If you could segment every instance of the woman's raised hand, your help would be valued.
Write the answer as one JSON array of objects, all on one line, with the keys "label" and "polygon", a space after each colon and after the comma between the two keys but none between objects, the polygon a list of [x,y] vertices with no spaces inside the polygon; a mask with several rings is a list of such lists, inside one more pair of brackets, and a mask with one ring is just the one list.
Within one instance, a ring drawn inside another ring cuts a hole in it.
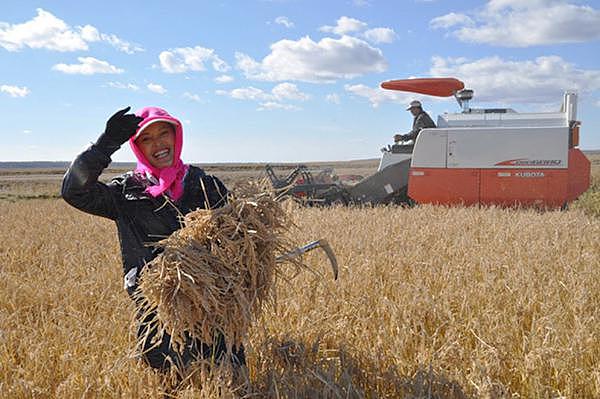
[{"label": "woman's raised hand", "polygon": [[127,114],[131,107],[127,107],[118,111],[108,119],[104,133],[97,140],[96,145],[109,156],[114,152],[133,135],[134,135],[139,124],[144,119],[133,114]]}]

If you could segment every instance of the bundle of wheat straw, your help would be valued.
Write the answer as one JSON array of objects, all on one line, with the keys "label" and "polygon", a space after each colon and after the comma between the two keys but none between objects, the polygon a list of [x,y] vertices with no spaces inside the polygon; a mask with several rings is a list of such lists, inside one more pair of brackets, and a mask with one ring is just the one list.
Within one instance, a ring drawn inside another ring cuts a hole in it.
[{"label": "bundle of wheat straw", "polygon": [[172,336],[172,342],[177,349],[186,342],[186,332],[192,337],[209,344],[214,342],[216,332],[222,332],[229,349],[240,344],[247,332],[253,319],[270,296],[277,272],[276,255],[289,251],[291,245],[283,237],[283,233],[291,226],[281,206],[268,195],[260,195],[252,199],[232,199],[225,207],[209,210],[197,210],[185,215],[183,227],[158,244],[165,252],[146,265],[140,279],[139,297],[147,315],[154,314],[152,322],[158,326],[157,340],[166,332]]}]

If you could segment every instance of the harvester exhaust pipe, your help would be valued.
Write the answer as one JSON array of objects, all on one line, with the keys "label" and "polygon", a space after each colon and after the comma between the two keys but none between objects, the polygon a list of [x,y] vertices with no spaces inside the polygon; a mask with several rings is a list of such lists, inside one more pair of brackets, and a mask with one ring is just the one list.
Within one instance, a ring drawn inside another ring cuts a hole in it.
[{"label": "harvester exhaust pipe", "polygon": [[302,255],[316,248],[321,248],[326,254],[330,262],[333,271],[334,279],[338,279],[338,265],[337,260],[333,251],[326,239],[324,239],[313,241],[303,246],[298,247],[291,251],[281,255],[276,258],[276,262],[280,263],[289,260],[293,259]]},{"label": "harvester exhaust pipe", "polygon": [[470,101],[473,97],[474,93],[474,91],[470,89],[461,89],[463,90],[455,91],[454,95],[457,101],[461,107],[463,113],[469,113],[470,111]]}]

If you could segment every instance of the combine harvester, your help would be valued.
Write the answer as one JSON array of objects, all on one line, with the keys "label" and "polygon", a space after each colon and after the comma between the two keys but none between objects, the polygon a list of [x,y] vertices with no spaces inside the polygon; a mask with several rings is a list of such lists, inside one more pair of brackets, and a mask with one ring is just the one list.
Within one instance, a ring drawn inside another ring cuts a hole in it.
[{"label": "combine harvester", "polygon": [[587,190],[590,184],[590,162],[578,148],[580,123],[577,119],[577,93],[565,92],[560,112],[530,113],[518,113],[509,108],[477,109],[469,106],[474,91],[464,88],[464,83],[454,78],[427,78],[388,81],[381,84],[384,89],[397,90],[442,97],[455,96],[463,112],[439,115],[436,128],[423,129],[415,141],[396,143],[383,149],[378,171],[354,185],[347,185],[338,180],[325,184],[306,184],[307,177],[300,182],[289,179],[278,179],[271,169],[269,176],[274,186],[295,198],[300,198],[309,203],[342,203],[371,204],[413,201],[417,203],[474,205],[529,206],[544,208],[563,208]]}]

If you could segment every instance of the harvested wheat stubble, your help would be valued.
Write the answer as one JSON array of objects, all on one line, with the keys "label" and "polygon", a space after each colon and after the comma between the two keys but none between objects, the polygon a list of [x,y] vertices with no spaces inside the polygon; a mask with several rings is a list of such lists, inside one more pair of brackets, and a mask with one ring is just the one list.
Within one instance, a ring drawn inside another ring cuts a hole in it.
[{"label": "harvested wheat stubble", "polygon": [[[284,233],[292,226],[281,206],[267,195],[259,195],[252,199],[231,199],[226,206],[210,210],[199,209],[186,215],[183,221],[183,227],[157,244],[165,250],[144,268],[141,276],[138,294],[144,310],[149,314],[154,313],[158,329],[157,340],[165,333],[170,334],[175,348],[180,348],[186,342],[186,332],[193,338],[197,338],[206,343],[212,343],[218,330],[223,334],[229,350],[235,345],[241,344],[247,333],[253,319],[260,311],[263,305],[272,298],[271,289],[279,272],[276,262],[276,255],[290,251],[292,245],[284,237]],[[291,260],[297,265],[301,265],[298,261]]]}]

